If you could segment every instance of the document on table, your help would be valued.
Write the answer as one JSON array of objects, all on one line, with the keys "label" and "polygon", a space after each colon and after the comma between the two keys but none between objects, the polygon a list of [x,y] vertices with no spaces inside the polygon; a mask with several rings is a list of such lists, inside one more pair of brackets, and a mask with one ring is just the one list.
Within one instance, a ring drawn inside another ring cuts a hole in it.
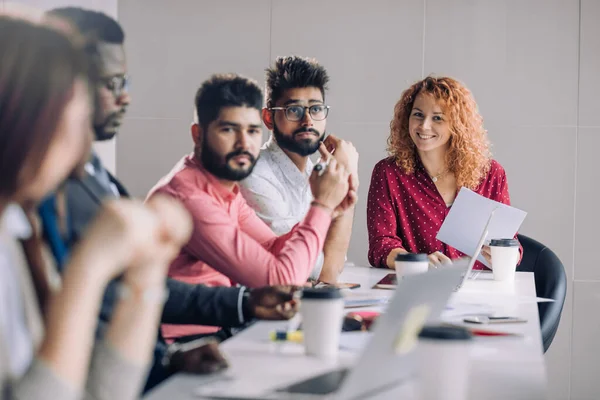
[{"label": "document on table", "polygon": [[383,307],[387,305],[389,301],[389,296],[383,296],[368,292],[355,292],[350,290],[348,291],[343,291],[344,303],[345,308],[366,307],[380,306]]},{"label": "document on table", "polygon": [[[439,240],[471,257],[475,251],[489,217],[495,211],[488,228],[488,234],[486,238],[486,245],[491,239],[512,238],[517,233],[527,214],[521,210],[489,199],[463,187],[457,196],[436,237]],[[477,259],[487,266],[491,267],[480,253]]]}]

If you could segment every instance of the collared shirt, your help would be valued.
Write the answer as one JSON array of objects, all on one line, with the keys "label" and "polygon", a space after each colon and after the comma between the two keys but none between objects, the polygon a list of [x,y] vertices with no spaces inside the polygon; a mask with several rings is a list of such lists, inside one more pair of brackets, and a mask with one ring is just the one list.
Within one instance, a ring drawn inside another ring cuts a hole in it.
[{"label": "collared shirt", "polygon": [[[253,170],[252,174],[240,183],[240,191],[248,204],[256,213],[273,231],[277,236],[287,233],[297,224],[303,220],[310,208],[313,197],[309,182],[309,178],[313,168],[312,160],[308,159],[305,169],[302,173],[272,137],[261,148],[260,156]],[[323,266],[324,256],[321,252],[310,275],[311,279],[318,279]]]},{"label": "collared shirt", "polygon": [[[409,175],[403,172],[393,159],[387,158],[376,164],[373,172],[368,196],[367,211],[367,225],[369,236],[369,262],[376,267],[385,267],[388,255],[394,248],[402,248],[411,253],[424,253],[429,254],[439,251],[452,259],[461,258],[464,254],[436,239],[437,234],[450,209],[422,165],[418,163],[414,173]],[[506,173],[499,163],[492,160],[489,172],[484,178],[475,192],[490,199],[509,205],[510,201]],[[476,262],[474,269],[488,269],[482,263]]]},{"label": "collared shirt", "polygon": [[109,191],[116,197],[120,197],[119,191],[117,187],[110,179],[108,172],[104,167],[96,154],[92,153],[90,160],[85,164],[84,168],[87,173],[95,178],[103,187]]},{"label": "collared shirt", "polygon": [[261,150],[260,156],[251,175],[240,183],[241,192],[250,207],[254,209],[259,217],[270,226],[275,234],[279,235],[289,232],[296,224],[302,220],[308,211],[313,198],[309,182],[309,178],[313,168],[313,162],[308,158],[305,170],[302,172],[278,145],[272,136]]},{"label": "collared shirt", "polygon": [[17,204],[10,204],[0,216],[0,324],[1,336],[5,343],[0,345],[9,344],[6,348],[9,355],[9,366],[14,376],[21,377],[32,362],[34,355],[34,347],[32,338],[24,312],[25,308],[23,295],[21,291],[20,275],[16,267],[18,261],[5,240],[12,240],[25,239],[31,236],[32,229],[22,209]]},{"label": "collared shirt", "polygon": [[[288,233],[279,237],[263,222],[259,219],[240,194],[237,184],[231,191],[215,177],[203,168],[192,154],[183,158],[168,175],[161,180],[149,193],[149,197],[157,193],[167,194],[180,200],[191,214],[195,226],[190,240],[170,267],[169,276],[187,283],[228,286],[239,284],[250,287],[280,284],[304,284],[323,246],[331,220],[327,212],[318,207],[311,207],[304,220]],[[171,325],[163,327],[164,337],[171,338],[206,332],[203,328]]]}]

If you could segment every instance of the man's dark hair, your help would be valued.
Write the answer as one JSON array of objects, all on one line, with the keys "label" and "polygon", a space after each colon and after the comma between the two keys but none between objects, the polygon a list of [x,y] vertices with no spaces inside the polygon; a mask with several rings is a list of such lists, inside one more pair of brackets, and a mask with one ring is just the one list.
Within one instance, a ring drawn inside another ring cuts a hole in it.
[{"label": "man's dark hair", "polygon": [[315,59],[296,56],[277,57],[273,67],[266,69],[266,91],[267,107],[273,107],[287,89],[313,87],[319,88],[324,98],[327,85],[329,81],[329,77],[325,69]]},{"label": "man's dark hair", "polygon": [[196,94],[195,99],[195,109],[199,124],[203,129],[207,129],[208,125],[213,121],[217,119],[221,108],[228,107],[247,107],[261,110],[263,103],[263,96],[262,91],[256,82],[247,78],[234,74],[217,74],[212,76],[201,85]]},{"label": "man's dark hair", "polygon": [[63,7],[50,10],[47,13],[48,16],[53,16],[65,19],[74,25],[80,32],[83,36],[100,42],[104,42],[112,44],[124,44],[125,33],[117,21],[103,13],[76,7]]}]

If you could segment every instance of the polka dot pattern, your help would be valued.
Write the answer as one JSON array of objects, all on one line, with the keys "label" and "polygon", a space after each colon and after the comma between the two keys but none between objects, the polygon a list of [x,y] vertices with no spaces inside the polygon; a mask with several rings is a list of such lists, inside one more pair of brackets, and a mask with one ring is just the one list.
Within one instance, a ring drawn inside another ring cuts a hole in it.
[{"label": "polka dot pattern", "polygon": [[[367,225],[369,237],[369,262],[376,267],[385,267],[387,257],[392,249],[403,248],[412,253],[432,253],[438,250],[452,259],[464,256],[461,252],[437,240],[436,236],[450,209],[438,191],[434,183],[420,164],[411,176],[404,173],[391,158],[387,158],[377,163],[372,174],[367,203]],[[510,201],[506,173],[501,165],[493,159],[489,172],[475,192],[490,199],[509,205]],[[478,262],[474,268],[481,269],[486,267]]]}]

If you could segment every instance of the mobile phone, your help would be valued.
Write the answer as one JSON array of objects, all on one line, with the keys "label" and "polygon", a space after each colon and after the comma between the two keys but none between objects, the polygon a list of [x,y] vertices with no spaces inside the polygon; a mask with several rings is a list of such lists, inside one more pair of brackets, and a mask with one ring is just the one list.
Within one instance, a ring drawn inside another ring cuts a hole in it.
[{"label": "mobile phone", "polygon": [[332,287],[340,289],[353,289],[360,288],[361,285],[358,283],[337,283],[333,284],[324,282],[319,282],[313,287],[317,288]]},{"label": "mobile phone", "polygon": [[395,273],[389,273],[372,287],[375,289],[390,289],[394,290],[396,289],[398,284],[397,281],[397,277]]},{"label": "mobile phone", "polygon": [[492,324],[513,323],[524,323],[528,321],[522,318],[514,317],[494,317],[478,316],[465,318],[462,320],[467,323],[484,324]]}]

